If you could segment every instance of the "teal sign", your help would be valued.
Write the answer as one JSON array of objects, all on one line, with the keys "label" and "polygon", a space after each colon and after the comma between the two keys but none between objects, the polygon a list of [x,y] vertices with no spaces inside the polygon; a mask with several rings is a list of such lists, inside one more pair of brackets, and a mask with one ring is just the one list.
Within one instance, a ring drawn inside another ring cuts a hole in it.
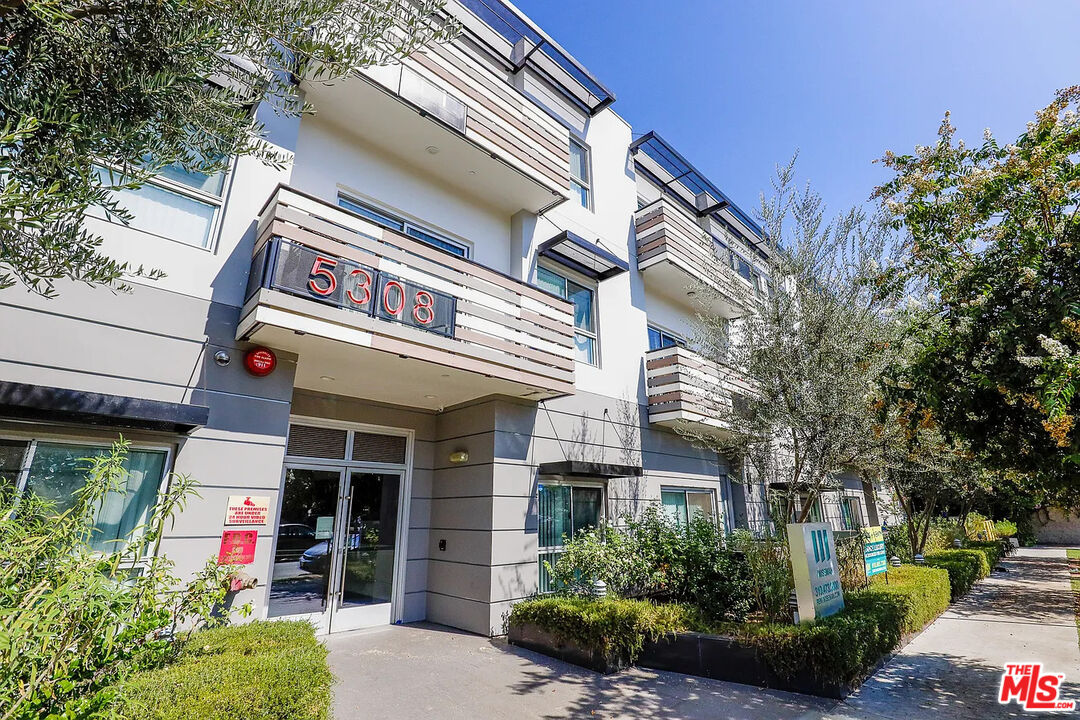
[{"label": "teal sign", "polygon": [[888,563],[883,533],[879,525],[863,529],[865,571],[868,578],[887,571]]}]

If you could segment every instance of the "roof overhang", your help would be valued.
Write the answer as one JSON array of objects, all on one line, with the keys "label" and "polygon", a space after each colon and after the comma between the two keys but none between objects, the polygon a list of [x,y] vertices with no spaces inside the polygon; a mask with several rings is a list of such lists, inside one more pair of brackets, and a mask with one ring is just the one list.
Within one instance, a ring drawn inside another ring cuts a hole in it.
[{"label": "roof overhang", "polygon": [[565,231],[541,244],[538,249],[539,254],[595,280],[604,280],[629,270],[629,264],[595,244],[569,231]]},{"label": "roof overhang", "polygon": [[57,422],[71,422],[101,426],[187,433],[208,423],[209,407],[81,391],[11,382],[0,382],[0,418],[8,418]]},{"label": "roof overhang", "polygon": [[576,460],[568,460],[555,462],[541,463],[538,468],[541,475],[558,475],[572,477],[580,477],[603,478],[607,479],[629,477],[639,477],[643,475],[643,470],[642,466],[610,464]]}]

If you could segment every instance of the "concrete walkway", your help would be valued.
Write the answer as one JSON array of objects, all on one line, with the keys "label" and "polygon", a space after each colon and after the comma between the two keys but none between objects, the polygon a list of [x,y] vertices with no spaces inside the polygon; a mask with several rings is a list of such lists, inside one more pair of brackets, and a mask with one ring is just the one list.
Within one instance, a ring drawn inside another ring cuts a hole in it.
[{"label": "concrete walkway", "polygon": [[1064,549],[1024,549],[1003,564],[1007,572],[994,572],[894,657],[844,703],[639,668],[607,677],[493,640],[432,625],[389,627],[329,637],[331,665],[339,681],[335,689],[335,720],[364,720],[424,718],[475,720],[551,718],[768,719],[822,719],[921,720],[925,718],[975,720],[1025,716],[1017,705],[1001,706],[995,700],[1003,667],[1006,662],[1042,661],[1048,671],[1067,674],[1062,698],[1080,700],[1080,659],[1067,564]]},{"label": "concrete walkway", "polygon": [[608,677],[494,640],[423,624],[385,628],[329,637],[331,666],[339,681],[335,689],[335,720],[427,719],[448,720],[528,720],[542,718],[638,719],[773,719],[820,718],[833,701],[658,671],[633,669]]},{"label": "concrete walkway", "polygon": [[[1005,663],[1042,661],[1045,672],[1065,673],[1066,682],[1061,698],[1080,701],[1080,656],[1067,561],[1064,548],[1024,548],[1001,564],[1007,572],[995,572],[949,609],[827,717],[832,718],[886,718],[890,720],[916,720],[938,718],[982,720],[1031,716],[1014,703],[1002,707],[995,701]],[[1063,715],[1080,718],[1080,711]]]}]

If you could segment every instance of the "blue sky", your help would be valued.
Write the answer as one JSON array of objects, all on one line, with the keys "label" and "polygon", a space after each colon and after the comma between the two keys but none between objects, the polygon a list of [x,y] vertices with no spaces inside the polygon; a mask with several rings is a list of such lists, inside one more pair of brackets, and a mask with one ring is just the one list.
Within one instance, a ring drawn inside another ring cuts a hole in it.
[{"label": "blue sky", "polygon": [[1080,82],[1080,3],[1048,0],[827,1],[731,0],[519,0],[515,3],[619,97],[613,108],[640,132],[655,129],[746,211],[755,211],[760,191],[767,189],[776,165],[799,150],[799,178],[811,181],[833,211],[864,201],[886,175],[873,161],[889,148],[900,153],[933,141],[943,112],[949,109],[962,137],[979,143],[987,126],[1001,139],[1014,140],[1037,109],[1050,102],[1055,89]]}]

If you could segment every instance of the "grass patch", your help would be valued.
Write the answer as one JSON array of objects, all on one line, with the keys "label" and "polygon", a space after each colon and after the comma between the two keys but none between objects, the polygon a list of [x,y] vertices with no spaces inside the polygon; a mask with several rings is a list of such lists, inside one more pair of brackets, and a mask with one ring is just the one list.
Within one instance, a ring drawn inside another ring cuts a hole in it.
[{"label": "grass patch", "polygon": [[265,621],[196,632],[190,639],[176,662],[165,667],[136,674],[122,688],[120,717],[132,720],[329,720],[332,676],[326,662],[327,650],[315,637],[312,625],[301,622]]}]

